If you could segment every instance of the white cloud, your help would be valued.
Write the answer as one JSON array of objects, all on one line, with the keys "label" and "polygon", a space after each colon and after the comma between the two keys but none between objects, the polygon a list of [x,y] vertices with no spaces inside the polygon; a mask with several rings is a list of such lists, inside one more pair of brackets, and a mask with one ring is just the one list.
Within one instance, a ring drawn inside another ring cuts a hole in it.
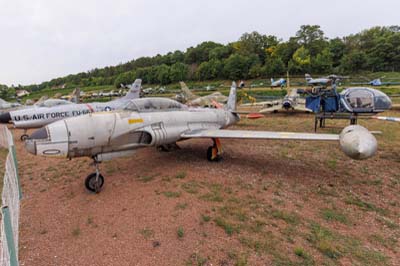
[{"label": "white cloud", "polygon": [[225,0],[213,1],[209,0],[197,1],[170,0],[102,1],[97,0],[81,1],[38,0],[32,1],[13,0],[0,0],[0,83],[11,84],[20,84],[38,83],[52,78],[108,65],[113,65],[142,56],[149,56],[179,49],[183,50],[202,41],[211,40],[225,43],[237,40],[242,33],[256,30],[261,33],[274,35],[286,39],[294,34],[302,24],[319,24],[329,38],[357,32],[372,26],[398,24],[398,12],[400,4],[397,0],[383,0],[378,2],[370,0],[359,1],[355,0],[321,1],[315,0],[293,1],[289,0],[273,1],[255,0],[251,1]]}]

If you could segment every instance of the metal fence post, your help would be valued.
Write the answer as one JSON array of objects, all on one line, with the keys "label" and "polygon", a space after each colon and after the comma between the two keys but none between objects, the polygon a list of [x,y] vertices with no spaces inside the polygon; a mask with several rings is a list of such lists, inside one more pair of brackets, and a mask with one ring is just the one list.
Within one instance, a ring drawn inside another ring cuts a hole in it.
[{"label": "metal fence post", "polygon": [[19,266],[15,248],[12,224],[9,211],[8,206],[3,206],[2,209],[4,227],[7,241],[8,253],[9,251],[10,265],[13,266]]},{"label": "metal fence post", "polygon": [[21,201],[22,197],[22,191],[21,187],[19,174],[18,167],[18,163],[16,155],[16,150],[14,145],[10,146],[11,150],[15,167],[17,183],[18,184],[19,198]]}]

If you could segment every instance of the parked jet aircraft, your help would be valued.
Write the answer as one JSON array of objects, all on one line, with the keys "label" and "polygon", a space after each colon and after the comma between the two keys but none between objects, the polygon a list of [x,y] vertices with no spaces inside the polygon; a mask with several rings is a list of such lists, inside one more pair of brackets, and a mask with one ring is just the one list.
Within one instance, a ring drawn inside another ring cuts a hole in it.
[{"label": "parked jet aircraft", "polygon": [[271,85],[269,86],[274,87],[279,87],[283,88],[286,84],[286,80],[282,78],[281,78],[278,80],[274,81],[273,77],[272,79],[271,77]]},{"label": "parked jet aircraft", "polygon": [[104,183],[104,178],[100,173],[98,166],[99,162],[121,156],[132,155],[136,149],[147,147],[174,145],[178,141],[194,138],[211,138],[214,144],[207,149],[207,160],[212,161],[218,161],[221,157],[222,152],[220,139],[224,138],[245,139],[325,140],[338,141],[343,152],[353,159],[365,159],[375,155],[377,144],[375,137],[366,129],[360,126],[350,126],[344,129],[340,135],[328,134],[297,133],[239,130],[228,130],[224,128],[236,123],[240,118],[236,111],[236,84],[233,82],[226,109],[188,107],[174,100],[165,98],[144,98],[132,100],[123,110],[111,112],[93,113],[87,115],[65,119],[55,122],[35,131],[25,143],[26,150],[35,155],[70,158],[85,156],[93,158],[96,172],[89,175],[84,182],[88,191],[99,192]]},{"label": "parked jet aircraft", "polygon": [[274,101],[272,105],[270,107],[260,110],[259,113],[264,114],[271,113],[275,113],[282,110],[287,111],[295,111],[308,112],[312,112],[311,110],[305,107],[305,99],[301,98],[299,92],[298,94],[298,89],[290,89],[284,99],[279,101]]},{"label": "parked jet aircraft", "polygon": [[0,98],[0,110],[6,110],[14,108],[21,106],[22,105],[18,103],[14,103],[8,102]]},{"label": "parked jet aircraft", "polygon": [[[108,111],[121,108],[125,105],[132,99],[139,98],[141,80],[137,79],[131,87],[127,95],[121,98],[107,102],[98,102],[83,104],[74,104],[69,102],[69,104],[64,104],[60,106],[48,107],[41,107],[19,110],[11,111],[0,115],[0,123],[7,123],[12,122],[16,128],[21,128],[26,130],[30,128],[38,128],[53,122],[59,120],[69,117],[73,117],[95,112],[104,111]],[[25,139],[29,136],[25,133],[21,136],[21,140]]]},{"label": "parked jet aircraft", "polygon": [[[394,85],[399,85],[400,83],[400,82],[396,81],[387,81],[383,82],[381,79],[385,78],[385,76],[371,80],[367,82],[352,83],[352,84],[357,85],[365,85],[378,86],[382,86],[389,85],[387,86]],[[367,79],[366,77],[365,79]]]},{"label": "parked jet aircraft", "polygon": [[194,106],[209,107],[214,106],[214,102],[225,104],[229,98],[219,92],[215,92],[209,95],[203,96],[202,97],[198,96],[191,92],[184,82],[180,82],[181,87],[183,95],[183,97],[182,102],[190,106]]},{"label": "parked jet aircraft", "polygon": [[328,76],[314,79],[315,78],[312,78],[310,74],[305,74],[305,78],[307,85],[314,86],[325,86],[323,87],[329,86],[334,84],[341,79],[345,78],[349,78],[332,74]]}]

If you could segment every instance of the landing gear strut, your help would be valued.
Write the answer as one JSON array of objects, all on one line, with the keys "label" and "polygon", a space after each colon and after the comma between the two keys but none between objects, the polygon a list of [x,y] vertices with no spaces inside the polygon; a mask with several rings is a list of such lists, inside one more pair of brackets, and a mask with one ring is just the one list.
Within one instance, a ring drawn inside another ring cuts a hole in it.
[{"label": "landing gear strut", "polygon": [[95,193],[99,193],[101,189],[104,184],[104,177],[100,174],[99,167],[99,162],[96,157],[93,157],[94,162],[93,163],[96,169],[96,172],[92,173],[86,177],[85,182],[85,187],[90,191]]},{"label": "landing gear strut", "polygon": [[169,152],[177,150],[181,149],[180,148],[176,143],[172,143],[170,144],[166,144],[158,146],[157,145],[157,150],[161,152]]},{"label": "landing gear strut", "polygon": [[20,140],[23,141],[24,141],[29,138],[29,135],[27,133],[27,129],[24,129],[24,132],[22,136],[21,134]]},{"label": "landing gear strut", "polygon": [[207,159],[210,161],[217,162],[221,160],[222,158],[222,147],[219,138],[213,138],[213,146],[208,147],[207,152]]}]

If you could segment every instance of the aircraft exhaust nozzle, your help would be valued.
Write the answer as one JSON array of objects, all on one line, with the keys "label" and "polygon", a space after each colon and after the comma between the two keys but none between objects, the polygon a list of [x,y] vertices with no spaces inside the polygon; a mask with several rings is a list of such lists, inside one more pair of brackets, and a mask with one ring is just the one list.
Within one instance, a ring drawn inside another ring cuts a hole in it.
[{"label": "aircraft exhaust nozzle", "polygon": [[360,160],[367,159],[375,155],[377,148],[377,142],[375,137],[365,128],[361,126],[357,125],[350,125],[343,129],[339,137],[340,146],[342,151],[348,156],[353,159]]},{"label": "aircraft exhaust nozzle", "polygon": [[11,117],[10,112],[6,112],[1,114],[0,115],[0,123],[9,123],[11,121]]}]

